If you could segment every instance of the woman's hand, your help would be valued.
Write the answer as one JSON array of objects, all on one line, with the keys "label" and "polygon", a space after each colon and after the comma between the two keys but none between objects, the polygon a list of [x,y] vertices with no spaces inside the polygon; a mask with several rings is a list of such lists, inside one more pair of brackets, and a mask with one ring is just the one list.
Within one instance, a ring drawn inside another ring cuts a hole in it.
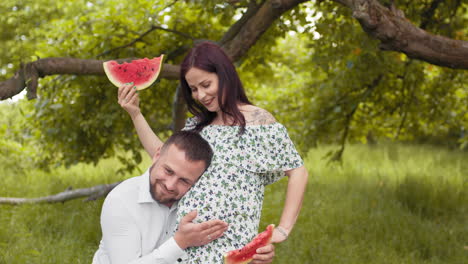
[{"label": "woman's hand", "polygon": [[272,262],[275,255],[275,249],[274,245],[270,243],[263,247],[259,248],[256,251],[256,253],[253,257],[253,261],[248,264],[265,264],[270,263]]},{"label": "woman's hand", "polygon": [[139,96],[135,86],[133,86],[133,83],[129,83],[124,85],[118,89],[118,102],[123,109],[130,115],[132,119],[142,112],[140,112],[139,103]]},{"label": "woman's hand", "polygon": [[285,230],[282,232],[279,231],[278,228],[282,228],[278,226],[278,227],[274,229],[271,241],[271,243],[279,243],[283,242],[287,239],[288,235],[285,231]]},{"label": "woman's hand", "polygon": [[151,158],[153,158],[156,152],[157,148],[163,146],[163,143],[152,130],[148,123],[141,112],[139,106],[139,97],[138,92],[132,82],[124,85],[118,89],[118,103],[130,116],[134,125],[139,138],[144,148]]}]

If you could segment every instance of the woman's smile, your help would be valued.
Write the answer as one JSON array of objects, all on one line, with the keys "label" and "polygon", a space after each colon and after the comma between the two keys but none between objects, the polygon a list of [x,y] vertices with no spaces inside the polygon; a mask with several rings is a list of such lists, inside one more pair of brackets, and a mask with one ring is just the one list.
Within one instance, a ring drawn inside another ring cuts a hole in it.
[{"label": "woman's smile", "polygon": [[218,100],[217,102],[218,92],[218,77],[216,73],[209,72],[193,67],[187,73],[185,77],[188,85],[189,85],[193,99],[197,101],[203,105],[208,111],[215,112],[219,111]]},{"label": "woman's smile", "polygon": [[211,99],[203,101],[202,103],[204,106],[208,108],[211,104],[213,102],[214,98],[211,98]]}]

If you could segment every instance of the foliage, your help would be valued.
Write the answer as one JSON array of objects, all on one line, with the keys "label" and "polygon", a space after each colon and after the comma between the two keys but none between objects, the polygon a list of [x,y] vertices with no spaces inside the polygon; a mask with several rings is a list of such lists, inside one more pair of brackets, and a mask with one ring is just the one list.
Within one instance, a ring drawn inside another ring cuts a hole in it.
[{"label": "foliage", "polygon": [[[468,86],[468,75],[466,71],[438,67],[408,58],[404,55],[394,52],[385,52],[378,49],[378,42],[366,35],[347,9],[326,0],[315,6],[304,4],[311,12],[307,18],[310,22],[305,27],[299,28],[298,33],[293,32],[277,42],[268,65],[273,71],[269,80],[258,82],[253,95],[261,101],[262,106],[272,111],[279,120],[287,124],[294,139],[304,151],[320,142],[364,142],[385,139],[424,142],[464,148],[468,139],[466,132],[468,125]],[[467,17],[463,15],[468,7],[455,1],[443,2],[432,17],[426,17],[427,13],[419,11],[428,8],[427,3],[401,2],[397,4],[413,22],[424,26],[432,32],[456,38],[467,35]],[[259,75],[255,71],[249,75],[249,82],[253,82]],[[242,68],[245,72],[251,65]]]},{"label": "foliage", "polygon": [[[2,26],[12,30],[1,30],[12,34],[5,34],[2,42],[4,49],[11,52],[0,55],[0,65],[7,65],[11,62],[26,62],[45,57],[68,57],[109,59],[135,57],[152,57],[163,53],[168,55],[166,62],[176,64],[181,60],[180,47],[191,44],[193,40],[165,31],[153,31],[136,44],[125,49],[115,49],[135,39],[153,25],[157,25],[190,34],[195,39],[218,39],[224,31],[226,23],[231,21],[234,10],[227,5],[222,12],[216,11],[219,7],[213,2],[208,3],[184,2],[171,6],[165,1],[134,1],[130,4],[119,1],[42,1],[3,1],[0,5],[5,22]],[[134,159],[126,159],[120,157],[126,169],[133,169],[141,160],[138,141],[129,119],[119,107],[116,101],[117,90],[105,77],[73,76],[59,76],[41,79],[39,89],[40,97],[34,102],[21,102],[21,106],[27,114],[27,128],[38,132],[33,134],[37,143],[42,145],[40,149],[41,163],[45,169],[51,164],[62,165],[71,165],[80,162],[89,162],[96,163],[99,159],[114,156],[117,150],[133,150]],[[153,128],[164,137],[170,129],[172,100],[176,82],[163,80],[157,84],[157,88],[149,89],[142,92],[142,109]],[[12,74],[14,67],[6,67],[4,77]],[[219,12],[219,16],[213,17],[210,12]],[[116,50],[104,56],[100,55],[114,49]],[[200,26],[194,27],[195,21]]]},{"label": "foliage", "polygon": [[[328,166],[322,156],[335,146],[319,146],[310,151],[305,160],[310,176],[309,183],[300,216],[292,233],[285,243],[276,246],[276,255],[274,263],[310,264],[331,263],[445,263],[463,263],[466,258],[466,218],[468,214],[467,153],[432,147],[395,145],[382,145],[375,147],[354,144],[345,152],[343,166],[334,165]],[[93,202],[72,201],[56,204],[13,206],[0,205],[0,263],[90,263],[101,237],[99,218],[102,203],[102,199]],[[114,158],[101,161],[97,167],[81,164],[67,169],[60,167],[48,173],[38,170],[30,170],[20,176],[8,169],[1,173],[0,195],[5,196],[19,196],[36,197],[60,192],[71,186],[79,188],[117,181],[136,176],[131,174],[117,175],[115,170],[122,165]],[[286,188],[286,178],[266,188],[260,230],[270,223],[278,224]],[[150,165],[150,159],[146,157],[139,167],[143,171]]]},{"label": "foliage", "polygon": [[[437,67],[407,58],[399,53],[379,51],[377,42],[366,35],[347,9],[329,1],[310,1],[295,8],[278,19],[240,61],[236,62],[248,94],[256,104],[272,112],[276,118],[287,126],[292,138],[303,152],[319,143],[344,142],[365,142],[383,138],[445,144],[465,147],[468,143],[467,130],[468,76],[466,72]],[[107,59],[157,56],[162,53],[167,55],[168,63],[178,64],[190,45],[201,39],[220,40],[223,35],[245,10],[223,1],[151,1],[137,0],[130,3],[115,0],[83,1],[20,0],[0,2],[0,35],[0,81],[11,77],[20,64],[47,57],[67,57]],[[131,170],[141,161],[140,144],[129,119],[116,102],[116,88],[104,77],[62,75],[42,78],[39,85],[39,98],[34,101],[21,101],[18,106],[26,119],[17,124],[13,143],[34,145],[35,162],[45,168],[63,165],[69,166],[79,162],[96,163],[102,158],[118,156],[122,162],[124,170]],[[399,1],[398,5],[410,20],[432,32],[459,39],[465,38],[467,31],[467,5],[462,1],[451,0],[441,2],[434,12],[430,12],[430,1]],[[170,134],[172,119],[171,113],[176,81],[162,80],[151,88],[141,92],[142,110],[154,130],[164,139]],[[177,31],[153,30],[132,45],[126,46],[155,25]],[[134,157],[130,159],[118,155],[129,150]],[[239,6],[246,5],[248,1],[237,1]]]},{"label": "foliage", "polygon": [[[317,56],[311,57],[327,75],[327,81],[321,83],[319,88],[330,93],[320,93],[319,98],[321,113],[324,117],[317,120],[332,120],[321,128],[331,132],[343,127],[347,116],[356,108],[350,123],[352,138],[365,142],[367,135],[397,139],[410,140],[438,136],[449,139],[454,143],[463,136],[463,131],[467,128],[466,107],[468,102],[466,96],[456,96],[466,93],[468,77],[465,71],[457,71],[440,68],[407,58],[401,54],[379,51],[377,43],[360,30],[358,23],[350,18],[349,10],[323,2],[321,10],[325,11],[316,25],[316,30],[321,36],[317,39],[310,40],[309,44],[313,47]],[[434,33],[454,37],[455,31],[467,35],[466,26],[467,18],[463,15],[467,7],[453,9],[447,8],[454,5],[456,1],[449,1],[441,6],[433,17],[429,19],[428,30]],[[423,16],[420,12],[428,7],[426,3],[415,4],[409,1],[397,3],[413,23],[422,24]],[[449,31],[445,30],[447,24],[434,22],[443,19],[453,22],[453,28]],[[342,60],[330,60],[333,54],[341,54]],[[343,31],[351,34],[342,34]]]},{"label": "foliage", "polygon": [[6,103],[8,104],[0,104],[0,111],[3,115],[0,115],[0,135],[3,135],[0,139],[0,164],[2,164],[0,174],[2,174],[2,170],[8,169],[17,173],[22,173],[26,170],[35,167],[35,157],[37,153],[34,143],[31,139],[30,131],[25,128],[25,119],[21,118],[22,113],[19,107],[15,104]]}]

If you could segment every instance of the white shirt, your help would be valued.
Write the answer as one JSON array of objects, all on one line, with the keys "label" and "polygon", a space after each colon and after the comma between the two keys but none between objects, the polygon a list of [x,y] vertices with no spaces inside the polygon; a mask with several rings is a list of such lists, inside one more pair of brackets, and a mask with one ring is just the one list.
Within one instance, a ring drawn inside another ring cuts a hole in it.
[{"label": "white shirt", "polygon": [[149,189],[150,187],[149,170],[141,176],[128,179],[117,186],[107,195],[102,208],[101,219],[102,239],[99,248],[95,254],[93,260],[93,264],[144,264],[148,263],[157,264],[167,264],[180,263],[185,254],[183,250],[179,247],[172,236],[176,221],[177,204],[173,204],[170,208],[155,201],[152,197]]}]

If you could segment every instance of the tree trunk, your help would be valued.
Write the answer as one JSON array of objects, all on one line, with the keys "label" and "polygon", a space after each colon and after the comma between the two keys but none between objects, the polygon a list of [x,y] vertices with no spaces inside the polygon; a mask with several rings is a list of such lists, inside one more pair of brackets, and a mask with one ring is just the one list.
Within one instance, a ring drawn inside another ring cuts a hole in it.
[{"label": "tree trunk", "polygon": [[174,95],[173,112],[173,125],[172,127],[173,131],[179,131],[185,126],[185,122],[187,109],[184,98],[183,98],[181,90],[182,88],[180,84],[178,84],[176,90],[175,97]]},{"label": "tree trunk", "polygon": [[256,12],[254,16],[246,12],[249,18],[242,26],[238,33],[222,46],[231,57],[233,61],[236,61],[247,53],[247,52],[273,23],[277,19],[283,14],[303,2],[309,1],[307,0],[272,0],[268,1],[265,1],[260,8],[255,8]]}]

